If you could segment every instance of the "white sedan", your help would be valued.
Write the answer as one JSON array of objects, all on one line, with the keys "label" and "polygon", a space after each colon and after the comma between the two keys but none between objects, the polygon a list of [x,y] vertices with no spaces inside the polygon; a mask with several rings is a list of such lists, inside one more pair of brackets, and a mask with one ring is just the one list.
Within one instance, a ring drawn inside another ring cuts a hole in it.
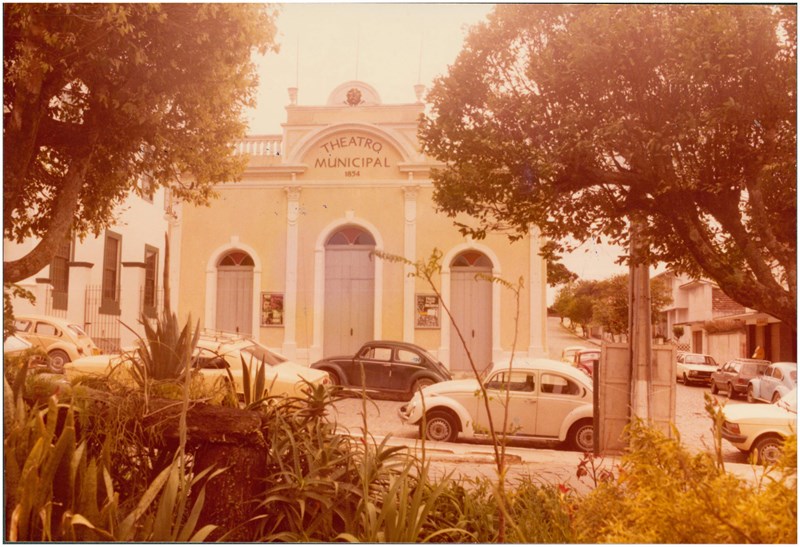
[{"label": "white sedan", "polygon": [[721,429],[721,435],[738,449],[753,455],[757,462],[770,464],[774,463],[780,458],[784,439],[790,435],[797,433],[797,392],[794,388],[784,396],[777,403],[766,405],[740,405],[726,406],[724,410],[724,419]]},{"label": "white sedan", "polygon": [[677,356],[676,371],[676,377],[678,381],[682,381],[687,386],[691,383],[696,382],[706,384],[710,383],[712,373],[716,371],[718,366],[714,358],[709,355],[694,353],[683,353]]},{"label": "white sedan", "polygon": [[[201,336],[197,347],[196,364],[205,381],[212,383],[216,381],[228,381],[228,371],[233,377],[237,393],[244,394],[242,357],[250,369],[251,385],[253,385],[255,370],[260,362],[265,362],[266,385],[270,395],[301,396],[308,387],[306,382],[316,385],[331,383],[328,374],[293,362],[250,339],[245,338]],[[133,379],[129,370],[131,359],[135,358],[133,353],[118,355],[102,355],[78,359],[65,365],[65,372],[68,379],[73,380],[85,375],[104,376],[113,374],[121,381],[132,385]]]},{"label": "white sedan", "polygon": [[[460,434],[470,437],[486,437],[489,433],[489,416],[496,432],[501,433],[505,422],[507,435],[512,438],[566,442],[574,449],[588,452],[594,449],[592,384],[590,378],[579,370],[562,362],[546,359],[518,359],[514,360],[510,369],[507,362],[495,365],[484,382],[490,410],[489,415],[477,379],[445,381],[427,387],[416,393],[410,402],[400,408],[399,413],[402,422],[419,425],[421,435],[430,440],[439,441],[455,441]],[[508,393],[508,419],[504,417],[506,393]]]}]

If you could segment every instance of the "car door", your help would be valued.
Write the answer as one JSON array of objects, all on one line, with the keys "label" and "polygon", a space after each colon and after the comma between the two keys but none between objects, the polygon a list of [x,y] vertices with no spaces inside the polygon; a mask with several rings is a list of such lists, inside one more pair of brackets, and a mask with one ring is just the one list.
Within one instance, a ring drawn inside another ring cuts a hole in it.
[{"label": "car door", "polygon": [[564,420],[568,414],[578,407],[588,403],[585,399],[586,389],[574,380],[556,372],[541,372],[539,379],[539,383],[536,428],[535,434],[540,437],[558,437]]},{"label": "car door", "polygon": [[41,321],[37,320],[34,325],[33,330],[33,336],[39,345],[46,351],[54,344],[62,340],[62,333],[60,329],[53,324],[46,321]]},{"label": "car door", "polygon": [[721,370],[719,375],[716,380],[716,382],[722,389],[726,389],[727,382],[733,382],[734,378],[738,375],[738,370],[741,366],[741,363],[733,362],[728,362]]},{"label": "car door", "polygon": [[[485,384],[491,416],[491,421],[497,434],[503,431],[503,423],[507,423],[506,433],[511,435],[532,436],[536,435],[536,417],[537,413],[536,380],[534,371],[518,371],[499,371],[491,376]],[[476,433],[489,434],[489,426],[490,422],[485,402],[482,396],[475,397],[475,407],[472,413],[476,418],[473,426]],[[505,415],[507,394],[508,396],[508,419]]]},{"label": "car door", "polygon": [[411,390],[411,381],[414,376],[424,365],[425,360],[419,353],[411,349],[403,348],[396,348],[391,369],[392,385],[392,389],[407,391]]},{"label": "car door", "polygon": [[677,378],[681,378],[683,373],[685,370],[684,363],[685,359],[685,355],[681,355],[677,357],[676,368],[676,376]]},{"label": "car door", "polygon": [[392,365],[392,350],[391,346],[375,345],[363,347],[354,361],[354,370],[351,370],[353,385],[362,386],[361,370],[362,366],[364,373],[365,387],[373,389],[391,389],[392,381],[391,375]]},{"label": "car door", "polygon": [[776,380],[774,376],[775,367],[769,366],[764,372],[756,377],[760,380],[754,384],[758,387],[758,391],[755,394],[756,397],[762,399],[771,400],[772,394],[776,385]]}]

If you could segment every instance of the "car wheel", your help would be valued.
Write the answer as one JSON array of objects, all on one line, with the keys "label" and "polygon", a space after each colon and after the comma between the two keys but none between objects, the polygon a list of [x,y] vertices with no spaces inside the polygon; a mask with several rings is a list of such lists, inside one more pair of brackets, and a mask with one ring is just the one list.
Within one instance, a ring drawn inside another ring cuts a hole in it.
[{"label": "car wheel", "polygon": [[594,435],[593,424],[591,420],[581,420],[572,426],[569,431],[567,439],[570,447],[575,450],[583,452],[592,452],[594,449]]},{"label": "car wheel", "polygon": [[330,379],[331,385],[336,386],[341,386],[340,379],[337,373],[329,370],[325,370],[328,374]]},{"label": "car wheel", "polygon": [[684,385],[689,386],[690,384],[686,373],[683,373],[683,377],[682,377]]},{"label": "car wheel", "polygon": [[716,395],[719,391],[717,384],[712,379],[710,386],[710,390],[712,395]]},{"label": "car wheel", "polygon": [[456,418],[446,411],[432,411],[427,414],[426,419],[420,424],[421,433],[426,439],[434,441],[443,441],[450,442],[455,441],[458,435],[458,424]]},{"label": "car wheel", "polygon": [[780,393],[776,391],[773,394],[771,401],[773,404],[779,401],[781,397]]},{"label": "car wheel", "polygon": [[736,394],[732,383],[729,382],[727,385],[728,393],[728,398],[732,400],[736,398]]},{"label": "car wheel", "polygon": [[757,440],[754,444],[751,450],[755,456],[756,462],[765,465],[771,465],[777,463],[781,456],[783,451],[783,439],[775,435],[767,435]]},{"label": "car wheel", "polygon": [[753,386],[749,385],[747,389],[747,402],[750,403],[755,403],[756,401],[755,396],[754,398]]},{"label": "car wheel", "polygon": [[52,350],[48,355],[50,363],[50,367],[55,371],[59,372],[63,372],[64,366],[67,363],[71,361],[67,353],[61,350]]}]

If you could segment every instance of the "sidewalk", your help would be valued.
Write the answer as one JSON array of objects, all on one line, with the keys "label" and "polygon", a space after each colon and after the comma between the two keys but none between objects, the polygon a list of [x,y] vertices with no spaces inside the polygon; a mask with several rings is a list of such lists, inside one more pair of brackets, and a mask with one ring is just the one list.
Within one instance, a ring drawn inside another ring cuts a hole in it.
[{"label": "sidewalk", "polygon": [[[572,451],[540,448],[534,449],[506,447],[506,459],[509,480],[528,477],[541,484],[561,484],[572,488],[580,493],[588,493],[593,487],[591,478],[587,477],[581,479],[577,477],[577,470],[584,457],[583,453]],[[454,478],[471,478],[482,476],[491,479],[496,478],[496,467],[493,446],[486,444],[479,444],[461,441],[457,443],[426,441],[424,445],[425,457],[430,464],[435,478],[451,472]],[[764,474],[765,467],[725,462],[725,471],[743,480],[754,482],[761,480]],[[390,437],[386,441],[387,446],[404,446],[422,458],[422,440]],[[616,476],[622,456],[603,456],[595,459],[595,466],[609,470]],[[385,437],[376,437],[375,441],[379,444],[384,441]]]}]

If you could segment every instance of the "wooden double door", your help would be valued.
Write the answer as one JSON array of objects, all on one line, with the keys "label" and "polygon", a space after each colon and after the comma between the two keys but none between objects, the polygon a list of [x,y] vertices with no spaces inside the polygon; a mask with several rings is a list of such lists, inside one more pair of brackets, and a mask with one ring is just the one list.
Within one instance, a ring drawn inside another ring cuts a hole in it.
[{"label": "wooden double door", "polygon": [[326,249],[325,270],[325,299],[323,352],[325,356],[352,355],[366,342],[373,338],[374,328],[375,285],[374,272],[374,263],[369,254],[374,247],[364,246],[330,246]]},{"label": "wooden double door", "polygon": [[492,359],[492,282],[480,277],[480,275],[491,276],[492,271],[491,263],[486,256],[475,252],[468,252],[458,256],[451,265],[451,290],[450,307],[453,318],[465,340],[463,344],[455,328],[451,326],[450,341],[450,370],[455,371],[471,371],[465,344],[479,372],[487,367]]}]

